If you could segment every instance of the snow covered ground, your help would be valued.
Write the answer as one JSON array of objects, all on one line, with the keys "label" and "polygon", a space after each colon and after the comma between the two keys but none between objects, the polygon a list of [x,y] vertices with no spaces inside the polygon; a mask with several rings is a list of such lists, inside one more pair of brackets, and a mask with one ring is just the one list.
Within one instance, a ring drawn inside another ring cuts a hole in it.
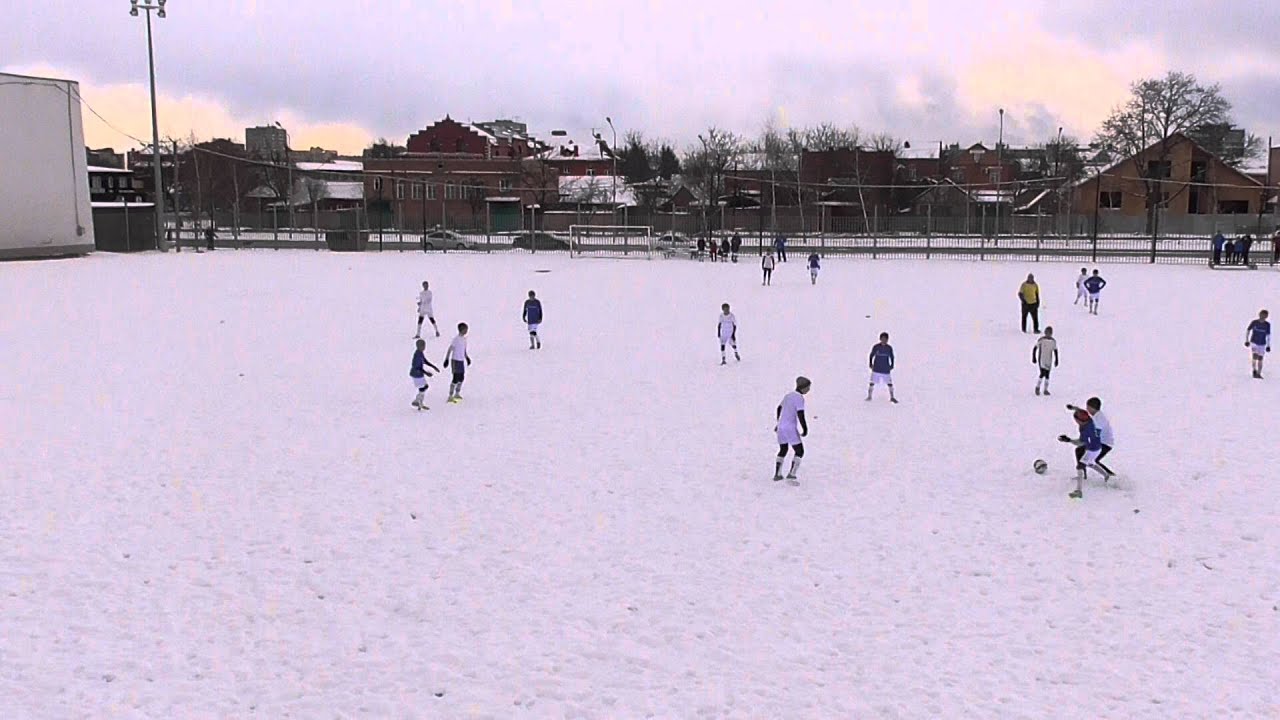
[{"label": "snow covered ground", "polygon": [[[247,251],[0,264],[0,716],[11,718],[691,718],[1257,718],[1280,717],[1280,505],[1275,437],[1280,426],[1280,363],[1265,382],[1250,379],[1243,329],[1261,306],[1280,307],[1280,274],[1185,267],[1103,266],[1109,285],[1098,318],[1071,305],[1078,266],[831,260],[814,288],[796,257],[761,288],[756,266],[529,256],[381,255]],[[430,279],[445,337],[429,339],[429,356],[439,363],[455,322],[470,322],[472,364],[460,406],[443,403],[446,381],[433,380],[426,414],[409,408],[415,292]],[[1083,501],[1071,501],[1070,449],[1053,439],[1074,429],[1063,404],[1101,395],[1119,438],[1109,463],[1124,476],[1119,489],[1088,485]],[[797,374],[810,376],[808,453],[799,488],[771,482],[774,408]],[[1036,271],[1063,356],[1050,399],[1033,396],[1032,336],[1018,332],[1017,285]],[[881,329],[893,334],[900,405],[864,402],[866,355]],[[738,315],[743,363],[720,368],[714,322],[722,301]],[[547,309],[541,352],[528,351],[519,305],[534,288]],[[1050,461],[1046,477],[1030,472],[1036,457]]]}]

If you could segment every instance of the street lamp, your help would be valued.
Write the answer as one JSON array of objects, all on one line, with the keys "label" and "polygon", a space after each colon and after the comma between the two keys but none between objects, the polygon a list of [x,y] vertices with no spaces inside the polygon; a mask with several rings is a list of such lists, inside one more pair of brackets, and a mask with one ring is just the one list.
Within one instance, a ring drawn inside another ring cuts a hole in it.
[{"label": "street lamp", "polygon": [[146,11],[146,22],[150,88],[151,118],[153,135],[152,156],[154,192],[154,227],[156,247],[161,250],[165,249],[162,241],[164,221],[164,200],[162,183],[161,162],[156,96],[156,87],[151,22],[152,10],[156,11],[158,18],[162,19],[166,18],[165,5],[167,0],[158,0],[143,2],[131,0],[130,16],[139,16],[139,10]]},{"label": "street lamp", "polygon": [[293,178],[293,164],[291,158],[291,153],[289,137],[289,132],[279,121],[275,121],[274,125],[285,133],[285,157],[287,168],[287,179],[286,202],[288,202],[290,223],[290,238],[292,238],[295,225],[294,205],[292,201],[292,195],[294,187]]},{"label": "street lamp", "polygon": [[611,154],[613,161],[613,172],[612,203],[615,216],[617,211],[617,138],[616,131],[610,117],[606,116],[606,121],[612,131],[613,141]]}]

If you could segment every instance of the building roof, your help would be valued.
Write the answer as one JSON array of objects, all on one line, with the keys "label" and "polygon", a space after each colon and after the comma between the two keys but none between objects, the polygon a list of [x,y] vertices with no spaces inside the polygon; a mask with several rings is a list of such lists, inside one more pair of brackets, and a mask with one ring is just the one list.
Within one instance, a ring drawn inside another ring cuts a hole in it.
[{"label": "building roof", "polygon": [[295,163],[295,168],[301,171],[326,172],[338,172],[355,173],[362,172],[364,168],[363,162],[359,161],[345,160],[334,160],[326,162],[299,162]]},{"label": "building roof", "polygon": [[[364,199],[364,183],[360,181],[342,181],[318,180],[323,190],[316,200],[336,200],[359,201]],[[303,182],[297,182],[291,196],[292,204],[297,205],[305,205],[310,204],[312,200],[307,187]]]},{"label": "building roof", "polygon": [[[615,176],[607,175],[580,175],[578,176],[559,176],[559,195],[564,202],[576,202],[600,204],[612,204]],[[633,190],[618,176],[616,186],[618,206],[636,206],[636,200]]]},{"label": "building roof", "polygon": [[90,173],[107,174],[133,174],[133,170],[110,167],[89,165],[86,170]]},{"label": "building roof", "polygon": [[148,202],[138,202],[132,203],[116,202],[91,201],[91,208],[102,208],[106,209],[113,208],[132,208],[141,209],[152,208],[155,204]]}]

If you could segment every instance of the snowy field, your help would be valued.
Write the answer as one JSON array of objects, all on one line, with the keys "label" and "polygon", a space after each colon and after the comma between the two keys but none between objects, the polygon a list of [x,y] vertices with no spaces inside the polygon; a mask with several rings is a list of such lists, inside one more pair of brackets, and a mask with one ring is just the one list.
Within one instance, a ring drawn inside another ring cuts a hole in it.
[{"label": "snowy field", "polygon": [[[1280,362],[1265,381],[1250,379],[1243,329],[1260,307],[1280,308],[1280,274],[1186,267],[1103,266],[1109,283],[1098,318],[1071,305],[1078,266],[831,260],[815,288],[795,256],[763,288],[755,266],[670,261],[254,251],[84,258],[0,266],[0,718],[1272,718],[1280,716]],[[428,355],[439,364],[454,323],[470,323],[472,364],[459,406],[442,402],[447,380],[432,379],[428,412],[414,413],[409,371],[417,287],[430,279],[445,338],[429,338]],[[1118,489],[1091,484],[1075,502],[1069,449],[1054,438],[1075,428],[1063,406],[1098,394],[1117,431]],[[799,373],[810,376],[808,452],[798,488],[771,482],[774,408]],[[1062,352],[1050,399],[1033,396],[1032,336],[1019,333],[1016,289],[1028,271],[1036,272]],[[892,333],[900,405],[864,402],[867,352],[881,329]],[[720,302],[733,303],[744,361],[720,368],[714,325]],[[545,304],[544,350],[529,352],[519,306],[530,288]],[[1050,461],[1045,477],[1030,472],[1036,457]]]}]

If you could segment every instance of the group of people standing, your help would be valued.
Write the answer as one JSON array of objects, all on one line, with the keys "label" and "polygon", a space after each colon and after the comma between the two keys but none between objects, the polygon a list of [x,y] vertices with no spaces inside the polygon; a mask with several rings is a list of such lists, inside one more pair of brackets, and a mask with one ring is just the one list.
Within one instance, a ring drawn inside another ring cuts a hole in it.
[{"label": "group of people standing", "polygon": [[[1212,239],[1212,249],[1211,266],[1232,265],[1251,266],[1250,256],[1252,248],[1256,240],[1250,233],[1246,233],[1233,240],[1227,239],[1222,232],[1217,232]],[[1271,265],[1280,264],[1280,228],[1271,236],[1272,250]]]}]

